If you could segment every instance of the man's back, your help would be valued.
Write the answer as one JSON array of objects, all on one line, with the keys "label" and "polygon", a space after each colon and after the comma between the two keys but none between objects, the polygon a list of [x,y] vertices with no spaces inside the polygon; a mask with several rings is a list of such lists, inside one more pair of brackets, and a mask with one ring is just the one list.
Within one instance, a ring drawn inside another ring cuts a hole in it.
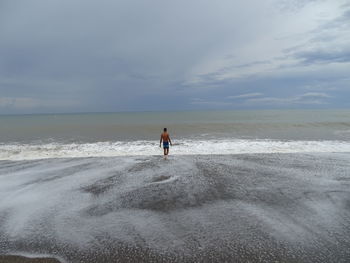
[{"label": "man's back", "polygon": [[164,142],[168,142],[169,140],[169,134],[167,132],[163,132],[161,136],[161,137],[163,141]]}]

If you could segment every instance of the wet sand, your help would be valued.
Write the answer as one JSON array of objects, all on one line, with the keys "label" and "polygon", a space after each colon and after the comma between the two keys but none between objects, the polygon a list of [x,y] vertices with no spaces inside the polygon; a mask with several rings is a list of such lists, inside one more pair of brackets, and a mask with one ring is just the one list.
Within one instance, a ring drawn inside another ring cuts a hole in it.
[{"label": "wet sand", "polygon": [[61,263],[57,260],[52,258],[31,258],[19,256],[1,256],[0,254],[0,262],[3,263]]},{"label": "wet sand", "polygon": [[30,161],[0,161],[0,254],[19,254],[23,253],[56,256],[67,262],[290,262],[349,262],[350,256],[350,153],[322,154],[254,154],[211,156],[172,156],[166,161],[159,156],[101,158],[54,159]]}]

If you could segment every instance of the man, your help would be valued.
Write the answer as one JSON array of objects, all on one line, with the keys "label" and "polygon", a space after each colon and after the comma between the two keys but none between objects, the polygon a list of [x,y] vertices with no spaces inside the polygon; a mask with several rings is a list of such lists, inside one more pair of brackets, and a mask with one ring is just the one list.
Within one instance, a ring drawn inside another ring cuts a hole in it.
[{"label": "man", "polygon": [[172,143],[169,135],[167,131],[167,128],[164,128],[164,130],[162,134],[161,133],[160,142],[160,148],[163,141],[164,157],[164,159],[167,159],[167,156],[169,152],[169,142],[172,147]]}]

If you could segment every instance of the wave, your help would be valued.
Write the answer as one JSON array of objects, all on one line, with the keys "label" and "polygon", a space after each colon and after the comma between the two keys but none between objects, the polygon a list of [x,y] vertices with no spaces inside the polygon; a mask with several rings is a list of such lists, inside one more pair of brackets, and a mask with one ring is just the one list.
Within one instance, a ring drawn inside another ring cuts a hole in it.
[{"label": "wave", "polygon": [[[0,144],[0,160],[29,160],[51,158],[99,157],[127,156],[142,155],[161,155],[162,151],[157,141],[145,140],[139,141],[123,141],[107,142],[85,143],[70,143],[22,144],[18,143],[8,144]],[[346,141],[332,141],[328,140],[324,141],[290,141],[268,140],[246,140],[240,139],[232,140],[225,139],[221,140],[183,140],[173,145],[170,150],[171,155],[229,154],[258,153],[284,153],[327,152],[350,152],[350,143]]]}]

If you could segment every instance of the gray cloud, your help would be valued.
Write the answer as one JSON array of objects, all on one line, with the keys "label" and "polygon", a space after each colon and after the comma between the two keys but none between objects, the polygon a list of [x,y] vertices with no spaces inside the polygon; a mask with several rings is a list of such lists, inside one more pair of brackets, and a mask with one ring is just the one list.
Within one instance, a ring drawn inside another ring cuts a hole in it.
[{"label": "gray cloud", "polygon": [[247,94],[242,94],[233,96],[229,96],[226,98],[231,99],[238,99],[247,98],[258,97],[264,95],[261,93],[245,93]]},{"label": "gray cloud", "polygon": [[342,10],[339,15],[332,19],[324,21],[313,30],[307,33],[311,37],[305,42],[289,48],[283,49],[287,56],[283,58],[292,57],[298,60],[300,64],[311,65],[315,63],[346,63],[350,62],[350,48],[349,50],[350,41],[347,36],[350,34],[350,10],[349,5],[343,5],[338,9]]},{"label": "gray cloud", "polygon": [[331,96],[325,93],[313,92],[308,92],[310,93],[307,93],[300,95],[299,99],[300,98],[331,98]]},{"label": "gray cloud", "polygon": [[301,105],[321,105],[328,104],[328,102],[324,99],[332,97],[327,94],[323,93],[306,93],[301,95],[283,98],[275,97],[252,98],[246,100],[246,103],[251,104],[269,105],[274,106],[280,106]]},{"label": "gray cloud", "polygon": [[199,98],[193,98],[191,102],[192,105],[203,106],[208,108],[211,109],[215,108],[220,109],[224,109],[228,107],[232,106],[232,104],[231,102],[227,102],[220,100],[214,101],[216,100],[207,100]]},{"label": "gray cloud", "polygon": [[[349,61],[348,39],[343,35],[348,30],[345,25],[349,23],[349,10],[336,11],[328,21],[320,20],[318,24],[305,31],[303,27],[299,28],[289,21],[307,20],[313,6],[322,10],[324,3],[333,6],[335,11],[343,5],[343,1],[274,1],[251,0],[239,2],[224,0],[219,4],[210,0],[178,1],[173,3],[157,0],[150,2],[145,0],[117,1],[108,0],[98,1],[48,1],[44,0],[22,1],[3,0],[0,4],[0,95],[2,99],[0,113],[94,111],[196,109],[216,106],[239,107],[227,101],[229,95],[233,99],[244,99],[243,94],[263,94],[269,96],[289,97],[316,91],[310,87],[320,85],[326,90],[331,84],[334,92],[343,91],[350,81],[337,82],[333,79],[345,79],[344,68],[313,68],[320,64],[328,67],[334,62],[346,65]],[[204,98],[202,102],[191,100],[195,98]],[[309,72],[302,67],[310,67]],[[315,19],[314,13],[310,19]]]},{"label": "gray cloud", "polygon": [[288,12],[297,12],[299,11],[307,5],[313,2],[323,1],[321,0],[281,0],[277,2],[276,5],[281,11]]},{"label": "gray cloud", "polygon": [[308,65],[318,63],[332,63],[336,62],[341,63],[349,63],[350,61],[350,50],[314,50],[312,51],[306,51],[296,52],[294,55],[295,58],[301,61],[301,63]]},{"label": "gray cloud", "polygon": [[43,100],[35,98],[27,97],[0,97],[0,109],[3,108],[10,108],[14,110],[31,110],[36,109],[43,110],[47,110],[51,109],[55,107],[69,107],[74,105],[79,105],[79,101],[72,100],[66,99],[68,100]]}]

